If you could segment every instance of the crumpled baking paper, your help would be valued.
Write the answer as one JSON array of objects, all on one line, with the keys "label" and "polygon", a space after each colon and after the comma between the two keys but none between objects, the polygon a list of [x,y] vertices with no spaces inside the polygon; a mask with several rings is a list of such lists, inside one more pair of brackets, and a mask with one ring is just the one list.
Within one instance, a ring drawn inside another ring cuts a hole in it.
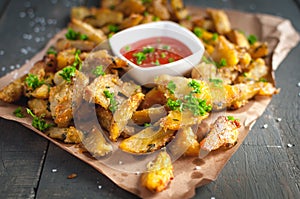
[{"label": "crumpled baking paper", "polygon": [[[184,157],[177,160],[173,163],[174,167],[174,178],[166,190],[160,193],[155,194],[142,187],[140,183],[140,175],[115,170],[84,154],[81,149],[73,145],[68,145],[48,137],[44,134],[31,126],[31,117],[21,118],[16,117],[11,113],[16,109],[17,105],[5,104],[0,102],[0,116],[3,118],[16,121],[31,129],[73,155],[90,165],[109,178],[120,187],[143,198],[160,198],[158,199],[170,198],[177,199],[190,198],[194,196],[196,187],[201,186],[215,180],[222,169],[230,158],[239,147],[249,132],[252,126],[260,115],[262,115],[267,106],[272,99],[268,97],[256,97],[255,100],[251,100],[247,105],[235,111],[227,112],[240,120],[243,126],[240,130],[239,141],[234,147],[226,150],[221,149],[210,153],[202,159],[195,157]],[[248,34],[255,34],[260,40],[268,42],[272,53],[268,62],[272,70],[270,70],[270,76],[275,83],[274,72],[293,47],[297,45],[299,41],[299,35],[294,29],[290,21],[286,19],[264,14],[252,14],[235,11],[226,11],[231,21],[232,27],[243,31]],[[65,32],[61,32],[51,39],[45,48],[19,69],[8,74],[0,79],[0,89],[11,81],[27,73],[34,63],[42,58],[46,51],[58,38],[63,36]],[[190,8],[193,13],[203,12],[203,9],[197,8]]]}]

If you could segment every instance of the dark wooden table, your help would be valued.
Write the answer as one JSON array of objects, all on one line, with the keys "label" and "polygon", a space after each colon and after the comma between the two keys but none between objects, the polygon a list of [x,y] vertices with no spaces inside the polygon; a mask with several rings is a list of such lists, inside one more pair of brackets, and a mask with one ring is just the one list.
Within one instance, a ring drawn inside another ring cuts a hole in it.
[{"label": "dark wooden table", "polygon": [[[299,84],[300,80],[300,46],[298,45],[287,57],[276,72],[277,86],[281,88],[280,94],[274,96],[271,103],[255,125],[244,142],[225,167],[216,181],[197,189],[195,198],[300,198],[300,88]],[[0,198],[112,198],[135,198],[137,197],[119,188],[104,176],[92,168],[21,125],[4,119],[0,119]],[[70,7],[84,3],[91,5],[98,5],[99,1],[51,0],[33,0],[29,1],[11,0],[0,0],[0,77],[19,67],[41,49],[52,36],[67,24]],[[208,0],[198,1],[186,0],[186,4],[191,5],[236,9],[243,11],[266,13],[290,19],[297,31],[300,31],[300,0]],[[74,173],[78,174],[77,178],[67,179],[68,175]],[[267,129],[260,128],[265,124],[269,124]],[[279,123],[277,118],[283,118]]]}]

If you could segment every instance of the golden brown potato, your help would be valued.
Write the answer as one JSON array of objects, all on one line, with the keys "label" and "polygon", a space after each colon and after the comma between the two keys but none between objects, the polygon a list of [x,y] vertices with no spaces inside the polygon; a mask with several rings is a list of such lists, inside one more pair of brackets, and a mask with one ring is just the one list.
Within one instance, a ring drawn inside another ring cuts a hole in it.
[{"label": "golden brown potato", "polygon": [[163,151],[158,154],[158,155],[154,162],[150,162],[147,166],[147,170],[141,177],[141,181],[143,186],[144,186],[151,191],[156,192],[160,192],[166,189],[168,185],[174,177],[173,172],[173,168],[171,159],[167,152]]},{"label": "golden brown potato", "polygon": [[260,59],[257,59],[252,62],[244,73],[237,78],[239,79],[237,79],[239,83],[244,83],[250,81],[258,81],[268,73],[268,68],[265,64],[265,62],[263,59],[259,58]]},{"label": "golden brown potato", "polygon": [[60,38],[62,39],[57,40],[56,45],[56,47],[58,51],[62,51],[66,49],[73,48],[80,49],[78,50],[85,51],[90,51],[94,49],[96,45],[94,42],[86,40],[68,40],[64,38]]},{"label": "golden brown potato", "polygon": [[218,63],[222,62],[221,61],[221,60],[225,60],[224,66],[232,67],[236,66],[239,61],[238,53],[233,44],[228,41],[224,36],[219,36],[219,41],[215,48],[214,52],[211,55],[212,59]]},{"label": "golden brown potato", "polygon": [[197,136],[194,133],[191,127],[183,127],[185,128],[181,128],[176,134],[176,137],[172,143],[170,143],[170,145],[169,149],[172,155],[176,157],[180,157],[183,154],[187,156],[198,156],[199,154],[200,146],[197,140]]},{"label": "golden brown potato", "polygon": [[94,9],[93,11],[93,15],[92,15],[85,17],[83,21],[95,27],[99,28],[105,26],[103,25],[120,24],[123,20],[123,13],[116,11],[111,10],[106,8],[101,8],[99,9]]},{"label": "golden brown potato", "polygon": [[76,19],[72,19],[70,25],[69,23],[69,28],[73,29],[75,32],[79,32],[88,36],[88,40],[92,41],[97,43],[97,44],[105,40],[106,38],[106,37],[103,32],[99,29],[96,29],[89,24]]},{"label": "golden brown potato", "polygon": [[172,12],[176,20],[181,20],[186,19],[189,14],[188,10],[186,9],[182,0],[172,0],[170,1]]},{"label": "golden brown potato", "polygon": [[23,83],[21,82],[23,82],[22,78],[18,78],[20,79],[15,80],[0,90],[0,101],[7,102],[7,103],[11,103],[15,102],[19,100],[23,94],[24,90]]},{"label": "golden brown potato", "polygon": [[133,114],[133,113],[138,107],[140,103],[143,99],[144,98],[144,94],[140,93],[136,93],[138,94],[135,94],[128,99],[122,102],[118,107],[113,116],[114,120],[111,125],[110,130],[110,139],[113,141],[117,141],[117,139],[121,134],[128,122],[131,118]]},{"label": "golden brown potato", "polygon": [[141,154],[155,151],[165,146],[167,142],[171,140],[175,132],[176,131],[169,130],[165,130],[161,127],[151,126],[152,127],[148,127],[134,135],[128,138],[121,141],[119,147],[122,150],[126,152],[138,154]]},{"label": "golden brown potato", "polygon": [[149,11],[155,16],[162,20],[168,20],[170,18],[170,14],[167,7],[167,2],[164,0],[154,0],[156,1],[152,1],[152,6],[151,6]]},{"label": "golden brown potato", "polygon": [[72,7],[71,10],[71,19],[75,19],[80,20],[84,19],[85,17],[90,15],[91,13],[89,9],[86,7],[81,6],[77,7]]},{"label": "golden brown potato", "polygon": [[131,14],[129,17],[125,18],[123,22],[121,23],[119,27],[120,29],[124,29],[132,27],[137,25],[142,22],[143,18],[143,16],[139,14]]},{"label": "golden brown potato", "polygon": [[214,25],[215,28],[218,33],[223,35],[227,33],[231,30],[231,25],[228,18],[227,14],[222,10],[210,9],[207,10],[208,15],[212,18]]},{"label": "golden brown potato", "polygon": [[144,12],[145,10],[146,9],[141,0],[123,0],[120,4],[116,5],[115,10],[120,11],[126,15],[124,16],[129,16],[133,14],[140,14]]},{"label": "golden brown potato", "polygon": [[223,146],[227,147],[231,147],[237,143],[239,133],[238,129],[241,125],[239,121],[239,120],[230,117],[222,116],[221,116],[217,118],[217,119],[214,123],[210,131],[206,137],[200,142],[200,146],[201,150],[207,151],[209,152],[217,149]]},{"label": "golden brown potato", "polygon": [[101,1],[100,3],[102,8],[108,8],[113,9],[122,1],[120,0],[101,0]]},{"label": "golden brown potato", "polygon": [[141,109],[145,109],[150,108],[155,105],[164,105],[167,101],[164,95],[164,92],[163,92],[156,87],[150,90],[150,91],[146,93],[145,98],[141,105]]},{"label": "golden brown potato", "polygon": [[137,124],[139,125],[143,125],[146,123],[153,123],[157,122],[160,118],[164,117],[168,114],[167,113],[164,106],[157,106],[159,107],[154,107],[146,109],[141,110],[139,111],[135,111],[131,119]]},{"label": "golden brown potato", "polygon": [[75,58],[75,54],[76,50],[75,48],[70,48],[72,49],[67,49],[59,52],[57,56],[57,70],[60,70],[67,66],[69,66],[74,62]]},{"label": "golden brown potato", "polygon": [[255,42],[254,45],[251,45],[249,51],[250,54],[253,59],[262,58],[266,57],[267,56],[269,52],[267,43],[265,43]]},{"label": "golden brown potato", "polygon": [[37,88],[32,91],[26,93],[26,96],[31,97],[37,98],[40,99],[48,99],[49,97],[50,87],[51,86],[45,84],[41,85],[41,86]]},{"label": "golden brown potato", "polygon": [[30,99],[28,102],[28,106],[33,112],[36,116],[40,117],[42,116],[46,118],[51,118],[51,113],[48,109],[48,100],[40,99],[33,98],[35,99]]},{"label": "golden brown potato", "polygon": [[249,49],[250,45],[247,38],[244,34],[237,30],[231,30],[231,31],[226,34],[226,35],[231,42],[239,46],[240,47]]},{"label": "golden brown potato", "polygon": [[105,96],[104,91],[108,91],[116,96],[118,92],[118,86],[122,84],[121,80],[119,79],[117,75],[108,74],[106,75],[97,77],[92,83],[85,88],[85,90],[83,98],[87,101],[91,103],[95,103],[100,105],[106,109],[108,109],[108,108],[110,104],[110,99]]},{"label": "golden brown potato", "polygon": [[61,140],[65,142],[66,143],[73,144],[77,144],[82,142],[84,136],[82,132],[74,127],[72,126],[71,126],[67,128],[52,127],[48,129],[45,133],[50,137],[52,138]]},{"label": "golden brown potato", "polygon": [[107,141],[101,131],[95,126],[94,126],[90,132],[88,134],[82,141],[82,143],[84,146],[92,156],[96,158],[101,157],[102,157],[109,154],[113,149],[111,144]]}]

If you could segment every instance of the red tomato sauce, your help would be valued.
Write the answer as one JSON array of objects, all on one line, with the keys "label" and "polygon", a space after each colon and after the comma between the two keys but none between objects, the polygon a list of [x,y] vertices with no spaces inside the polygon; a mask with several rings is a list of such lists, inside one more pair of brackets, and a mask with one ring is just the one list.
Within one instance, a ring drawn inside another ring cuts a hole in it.
[{"label": "red tomato sauce", "polygon": [[183,43],[175,39],[168,37],[153,37],[142,40],[138,41],[132,44],[126,46],[121,49],[121,54],[133,63],[141,67],[149,67],[158,66],[170,63],[179,60],[192,54],[191,50]]}]

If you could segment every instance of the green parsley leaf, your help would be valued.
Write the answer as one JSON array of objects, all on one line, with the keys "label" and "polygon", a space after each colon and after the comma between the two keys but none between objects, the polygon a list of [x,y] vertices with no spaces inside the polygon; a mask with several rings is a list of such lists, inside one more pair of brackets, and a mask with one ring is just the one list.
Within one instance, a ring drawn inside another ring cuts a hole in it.
[{"label": "green parsley leaf", "polygon": [[217,40],[219,35],[217,34],[219,33],[213,33],[212,40],[215,41]]},{"label": "green parsley leaf", "polygon": [[126,47],[125,45],[125,51],[130,51],[131,50],[131,46],[127,45]]},{"label": "green parsley leaf", "polygon": [[155,65],[159,66],[160,64],[159,60],[156,60],[155,63]]},{"label": "green parsley leaf", "polygon": [[54,54],[56,56],[57,55],[57,51],[53,48],[55,47],[50,47],[47,51],[47,55],[52,54]]},{"label": "green parsley leaf", "polygon": [[260,82],[266,82],[268,81],[264,78],[260,78],[259,81]]},{"label": "green parsley leaf", "polygon": [[143,52],[139,52],[132,55],[135,57],[136,57],[137,64],[140,65],[142,64],[142,60],[143,62],[146,58],[146,56]]},{"label": "green parsley leaf", "polygon": [[230,121],[234,121],[236,119],[232,116],[227,116],[227,119]]},{"label": "green parsley leaf", "polygon": [[37,75],[32,74],[28,74],[28,75],[25,79],[25,81],[26,85],[34,90],[39,87],[43,84],[44,84],[44,81],[40,81],[37,76]]},{"label": "green parsley leaf", "polygon": [[153,16],[153,21],[159,21],[161,19],[157,16]]},{"label": "green parsley leaf", "polygon": [[68,30],[66,34],[65,33],[65,37],[69,40],[79,40],[77,39],[83,40],[87,40],[88,38],[89,37],[85,34],[81,34],[80,32],[75,32],[73,29],[69,28],[68,28]]},{"label": "green parsley leaf", "polygon": [[153,1],[151,0],[141,0],[143,4],[150,3]]},{"label": "green parsley leaf", "polygon": [[174,58],[169,58],[168,61],[170,63],[174,62]]},{"label": "green parsley leaf", "polygon": [[146,123],[145,122],[144,127],[150,127],[152,125],[150,123]]},{"label": "green parsley leaf", "polygon": [[24,118],[25,117],[23,113],[22,114],[22,109],[23,108],[19,107],[18,108],[17,107],[13,113],[16,117],[20,118]]},{"label": "green parsley leaf", "polygon": [[52,124],[46,123],[46,122],[42,117],[38,117],[35,115],[33,113],[28,107],[27,109],[27,113],[33,117],[32,124],[32,126],[43,132],[50,127],[54,125]]},{"label": "green parsley leaf", "polygon": [[216,63],[216,67],[219,68],[220,68],[227,65],[227,62],[225,58],[222,58],[219,63]]},{"label": "green parsley leaf", "polygon": [[247,77],[248,75],[247,71],[246,73],[245,71],[242,75],[244,76],[242,77]]},{"label": "green parsley leaf", "polygon": [[166,58],[166,54],[164,52],[162,53],[161,54],[161,58]]},{"label": "green parsley leaf", "polygon": [[257,43],[257,37],[255,35],[251,34],[250,34],[247,39],[249,40],[247,41],[251,44],[249,45],[253,45],[256,41]]},{"label": "green parsley leaf", "polygon": [[167,88],[171,94],[174,94],[175,93],[176,85],[173,81],[170,81],[167,86]]},{"label": "green parsley leaf", "polygon": [[88,40],[88,36],[85,34],[80,34],[79,38],[80,36],[80,40]]},{"label": "green parsley leaf", "polygon": [[110,24],[108,27],[109,31],[110,32],[114,32],[114,33],[118,32],[119,29],[118,26]]},{"label": "green parsley leaf", "polygon": [[171,47],[168,45],[164,45],[161,47],[165,50],[170,50]]},{"label": "green parsley leaf", "polygon": [[220,79],[211,79],[210,77],[209,81],[213,83],[215,87],[216,86],[218,87],[224,82]]},{"label": "green parsley leaf", "polygon": [[61,72],[59,74],[61,77],[69,83],[71,82],[72,76],[73,78],[76,74],[76,68],[72,66],[68,66],[64,68],[63,68]]},{"label": "green parsley leaf", "polygon": [[199,28],[200,27],[195,27],[193,31],[196,36],[200,38],[203,36],[203,29]]},{"label": "green parsley leaf", "polygon": [[202,116],[206,114],[206,112],[207,112],[211,111],[212,107],[211,106],[206,104],[206,100],[202,100],[195,97],[194,97],[191,92],[190,94],[185,96],[184,98],[186,101],[183,105],[183,110],[189,109],[195,116],[199,116],[200,115]]},{"label": "green parsley leaf", "polygon": [[193,79],[194,80],[191,80],[188,84],[188,86],[193,88],[192,94],[193,93],[201,93],[200,83],[197,81]]},{"label": "green parsley leaf", "polygon": [[171,109],[169,110],[176,110],[181,111],[182,109],[182,102],[179,100],[173,100],[170,98],[168,98],[167,102],[167,106]]},{"label": "green parsley leaf", "polygon": [[72,65],[74,68],[78,68],[78,70],[81,70],[82,68],[82,61],[80,57],[78,56],[82,53],[81,52],[78,48],[75,53],[75,59]]},{"label": "green parsley leaf", "polygon": [[202,57],[202,61],[206,63],[207,64],[214,64],[215,66],[215,62],[211,60],[204,56]]},{"label": "green parsley leaf", "polygon": [[114,97],[114,93],[109,92],[108,90],[104,90],[103,92],[107,99],[108,98],[110,101],[109,110],[113,113],[117,110],[117,106],[118,104],[115,98]]},{"label": "green parsley leaf", "polygon": [[144,47],[142,52],[145,53],[145,54],[154,52],[155,50],[153,47],[149,46],[148,47]]},{"label": "green parsley leaf", "polygon": [[104,76],[105,74],[105,72],[103,70],[103,66],[101,65],[97,66],[96,67],[96,68],[92,70],[92,73],[98,77],[100,76]]}]

